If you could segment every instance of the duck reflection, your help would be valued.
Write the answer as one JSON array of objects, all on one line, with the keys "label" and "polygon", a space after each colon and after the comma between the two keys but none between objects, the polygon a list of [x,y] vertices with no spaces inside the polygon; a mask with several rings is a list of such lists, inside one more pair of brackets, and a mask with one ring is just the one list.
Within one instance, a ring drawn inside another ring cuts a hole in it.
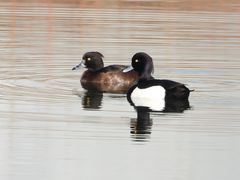
[{"label": "duck reflection", "polygon": [[149,139],[149,135],[151,134],[152,120],[151,118],[150,120],[150,112],[144,107],[138,107],[136,108],[137,114],[137,118],[135,118],[131,119],[131,132],[130,132],[133,136],[134,139],[138,141],[143,141],[147,139]]},{"label": "duck reflection", "polygon": [[103,93],[97,91],[91,90],[85,92],[82,98],[82,105],[84,109],[100,109],[102,106]]},{"label": "duck reflection", "polygon": [[138,106],[134,106],[135,109],[137,113],[137,118],[135,118],[131,119],[131,130],[130,132],[134,141],[147,141],[150,137],[152,127],[153,123],[152,119],[150,117],[151,112],[167,113],[182,113],[186,110],[190,108],[190,105],[188,100],[167,100],[166,99],[164,108],[160,111],[151,109],[150,107]]}]

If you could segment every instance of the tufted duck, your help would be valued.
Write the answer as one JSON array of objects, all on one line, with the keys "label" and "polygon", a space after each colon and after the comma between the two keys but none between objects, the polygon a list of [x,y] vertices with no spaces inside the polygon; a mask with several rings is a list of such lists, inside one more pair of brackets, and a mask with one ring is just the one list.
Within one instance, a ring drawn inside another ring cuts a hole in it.
[{"label": "tufted duck", "polygon": [[138,72],[140,76],[138,82],[129,89],[127,93],[127,98],[131,105],[138,106],[150,107],[150,109],[154,110],[163,111],[166,105],[166,100],[187,100],[189,96],[190,91],[184,84],[177,82],[169,80],[163,80],[155,79],[150,75],[153,71],[153,62],[151,57],[147,54],[143,52],[140,52],[135,54],[132,58],[132,66],[127,68],[122,71],[127,72],[132,69]]},{"label": "tufted duck", "polygon": [[80,80],[81,84],[84,89],[91,90],[95,90],[100,92],[121,93],[126,93],[129,88],[134,82],[138,80],[138,74],[136,71],[132,70],[127,73],[123,73],[123,69],[124,69],[128,66],[120,65],[112,65],[104,67],[103,58],[104,56],[100,53],[95,51],[93,52],[88,52],[84,54],[81,63],[73,68],[71,69],[74,70],[81,68],[79,67],[84,67],[88,69],[83,73],[83,74]]}]

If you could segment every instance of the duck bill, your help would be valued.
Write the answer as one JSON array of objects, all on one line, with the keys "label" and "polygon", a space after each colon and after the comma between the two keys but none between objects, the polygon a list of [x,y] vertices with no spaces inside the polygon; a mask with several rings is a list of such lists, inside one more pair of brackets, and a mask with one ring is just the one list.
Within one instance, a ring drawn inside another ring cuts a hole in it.
[{"label": "duck bill", "polygon": [[83,68],[81,67],[85,68],[86,66],[85,65],[85,61],[83,60],[80,62],[81,63],[71,69],[73,70],[77,70]]},{"label": "duck bill", "polygon": [[123,70],[124,73],[126,73],[134,69],[131,65],[129,66],[124,69]]}]

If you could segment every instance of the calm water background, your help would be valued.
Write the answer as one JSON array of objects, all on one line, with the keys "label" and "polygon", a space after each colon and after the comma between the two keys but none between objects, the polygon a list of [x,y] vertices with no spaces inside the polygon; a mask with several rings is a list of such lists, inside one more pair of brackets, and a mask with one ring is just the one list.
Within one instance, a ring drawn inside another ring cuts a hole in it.
[{"label": "calm water background", "polygon": [[[236,1],[222,1],[207,5],[205,1],[183,2],[178,1],[153,1],[149,3],[126,1],[98,1],[92,4],[87,1],[71,2],[71,4],[48,1],[44,3],[30,2],[0,1],[0,142],[0,180],[35,179],[39,180],[84,179],[141,179],[214,180],[239,179],[240,154],[240,94],[240,72],[240,4]],[[81,88],[79,81],[82,71],[74,72],[70,69],[80,62],[83,53],[97,49],[105,55],[105,64],[129,64],[131,56],[136,52],[145,51],[154,58],[155,70],[155,77],[175,80],[186,83],[190,88],[195,90],[190,97],[191,108],[183,113],[151,113],[147,134],[135,134],[137,112],[128,103],[124,94],[90,94]],[[166,2],[171,3],[164,6],[155,6]]]}]

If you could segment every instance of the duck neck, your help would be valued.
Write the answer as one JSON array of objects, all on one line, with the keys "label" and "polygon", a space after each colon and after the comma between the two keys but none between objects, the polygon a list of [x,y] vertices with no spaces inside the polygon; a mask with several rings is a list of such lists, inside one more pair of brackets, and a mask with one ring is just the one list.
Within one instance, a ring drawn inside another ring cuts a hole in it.
[{"label": "duck neck", "polygon": [[148,80],[150,80],[154,78],[150,75],[152,74],[146,73],[141,73],[140,76],[139,80],[143,81]]},{"label": "duck neck", "polygon": [[101,67],[95,67],[97,68],[93,68],[89,69],[90,71],[95,72],[100,70],[101,69],[103,68]]},{"label": "duck neck", "polygon": [[104,66],[103,61],[102,60],[94,64],[90,67],[88,69],[93,72],[101,70]]}]

